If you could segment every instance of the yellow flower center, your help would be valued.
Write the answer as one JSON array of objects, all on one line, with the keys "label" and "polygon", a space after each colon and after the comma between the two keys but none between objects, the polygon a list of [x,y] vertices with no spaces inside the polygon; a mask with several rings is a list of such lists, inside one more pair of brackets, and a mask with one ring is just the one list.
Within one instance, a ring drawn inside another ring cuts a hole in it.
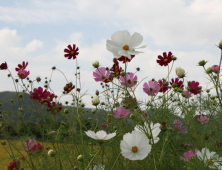
[{"label": "yellow flower center", "polygon": [[73,55],[76,53],[73,51],[71,51],[70,54]]},{"label": "yellow flower center", "polygon": [[131,84],[131,80],[126,81],[129,83],[127,84]]},{"label": "yellow flower center", "polygon": [[125,50],[129,50],[129,46],[128,45],[124,45],[126,46],[123,46],[124,51]]},{"label": "yellow flower center", "polygon": [[40,93],[39,95],[38,93],[38,97],[41,97]]},{"label": "yellow flower center", "polygon": [[203,121],[202,122],[202,123],[206,123],[208,121],[205,120]]},{"label": "yellow flower center", "polygon": [[152,88],[148,89],[152,92],[155,90]]},{"label": "yellow flower center", "polygon": [[118,69],[118,66],[115,66],[116,69]]},{"label": "yellow flower center", "polygon": [[136,153],[138,150],[137,146],[133,146],[132,148],[132,152]]},{"label": "yellow flower center", "polygon": [[24,73],[20,73],[20,76],[24,76],[25,74]]},{"label": "yellow flower center", "polygon": [[116,72],[116,75],[119,75],[119,72]]},{"label": "yellow flower center", "polygon": [[120,113],[120,117],[123,117],[125,115],[121,114]]},{"label": "yellow flower center", "polygon": [[167,59],[162,60],[165,62],[166,62],[169,60]]},{"label": "yellow flower center", "polygon": [[102,79],[104,79],[106,77],[102,75]]},{"label": "yellow flower center", "polygon": [[211,167],[213,164],[214,163],[210,160],[207,160],[207,162]]},{"label": "yellow flower center", "polygon": [[24,69],[24,67],[20,68],[23,69]]},{"label": "yellow flower center", "polygon": [[71,91],[71,88],[68,88],[68,91]]}]

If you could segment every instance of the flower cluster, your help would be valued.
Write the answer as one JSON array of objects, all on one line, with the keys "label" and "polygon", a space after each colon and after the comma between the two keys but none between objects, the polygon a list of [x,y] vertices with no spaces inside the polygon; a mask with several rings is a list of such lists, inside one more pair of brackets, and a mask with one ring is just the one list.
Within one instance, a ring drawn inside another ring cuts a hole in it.
[{"label": "flower cluster", "polygon": [[18,64],[18,68],[16,68],[14,69],[18,72],[18,76],[22,79],[25,79],[30,73],[30,72],[25,70],[28,64],[28,61],[26,64],[23,60],[22,66],[21,64]]}]

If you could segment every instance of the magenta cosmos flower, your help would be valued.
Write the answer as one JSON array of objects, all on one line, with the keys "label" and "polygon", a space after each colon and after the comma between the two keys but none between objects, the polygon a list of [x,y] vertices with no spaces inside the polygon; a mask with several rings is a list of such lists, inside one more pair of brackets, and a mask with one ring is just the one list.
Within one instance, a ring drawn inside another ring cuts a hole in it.
[{"label": "magenta cosmos flower", "polygon": [[55,96],[56,95],[52,94],[48,91],[45,89],[44,92],[42,87],[38,87],[38,89],[34,88],[33,91],[34,92],[30,92],[31,96],[29,97],[33,100],[37,100],[42,104],[46,103],[51,104],[48,102],[51,102]]},{"label": "magenta cosmos flower", "polygon": [[171,85],[172,86],[176,84],[176,87],[183,89],[184,88],[183,81],[179,80],[179,78],[175,78],[175,80],[172,78],[170,83]]},{"label": "magenta cosmos flower", "polygon": [[116,111],[114,111],[115,115],[112,115],[116,118],[118,118],[127,117],[129,115],[130,111],[131,110],[127,110],[123,107],[118,107]]},{"label": "magenta cosmos flower", "polygon": [[25,79],[30,73],[31,72],[21,69],[18,71],[18,75],[21,79]]},{"label": "magenta cosmos flower", "polygon": [[102,81],[105,82],[108,78],[109,80],[109,75],[110,71],[108,70],[107,72],[106,69],[104,67],[99,67],[95,72],[94,70],[93,74],[95,81],[99,82],[97,81]]},{"label": "magenta cosmos flower", "polygon": [[74,60],[79,53],[78,50],[79,52],[79,48],[75,46],[77,45],[73,44],[73,48],[71,45],[66,46],[69,48],[64,49],[64,52],[68,54],[64,54],[64,57],[68,57],[68,59],[69,59],[73,58]]},{"label": "magenta cosmos flower", "polygon": [[24,63],[26,62],[24,60],[21,66],[21,64],[18,64],[18,68],[15,68],[16,71],[18,71],[22,69],[22,70],[26,69],[26,68],[28,64],[28,62]]},{"label": "magenta cosmos flower", "polygon": [[212,66],[213,70],[214,73],[218,73],[219,71],[219,66],[218,65],[214,65]]},{"label": "magenta cosmos flower", "polygon": [[122,86],[126,86],[131,88],[132,87],[136,84],[137,80],[137,76],[136,76],[132,73],[126,73],[126,76],[123,77],[123,76],[120,77],[120,81],[122,82],[120,82]]},{"label": "magenta cosmos flower", "polygon": [[[168,89],[169,88],[168,83],[165,79],[163,80],[159,80],[158,82],[160,86],[160,88],[159,92],[165,93]],[[167,85],[164,84],[167,83]]]},{"label": "magenta cosmos flower", "polygon": [[182,95],[187,98],[189,98],[193,96],[194,95],[190,92],[188,91],[184,91],[181,93],[185,95]]},{"label": "magenta cosmos flower", "polygon": [[178,120],[176,120],[172,123],[174,124],[173,127],[180,133],[187,133],[188,132],[186,127],[182,125],[184,124],[180,121]]},{"label": "magenta cosmos flower", "polygon": [[150,80],[147,84],[146,81],[143,85],[143,91],[149,95],[150,96],[155,96],[158,92],[160,90],[160,86],[157,81],[154,81]]},{"label": "magenta cosmos flower", "polygon": [[199,94],[201,92],[201,88],[203,87],[199,86],[199,82],[192,81],[190,85],[188,82],[188,87],[191,89],[189,91],[195,95]]},{"label": "magenta cosmos flower", "polygon": [[196,155],[198,151],[198,149],[195,149],[195,151],[193,154],[193,150],[191,150],[187,152],[184,153],[182,157],[180,157],[180,159],[186,161],[190,161],[190,159]]},{"label": "magenta cosmos flower", "polygon": [[36,140],[33,138],[31,139],[29,139],[29,141],[24,143],[23,150],[24,148],[27,152],[28,151],[36,144]]},{"label": "magenta cosmos flower", "polygon": [[204,124],[208,122],[209,120],[210,119],[206,116],[202,116],[198,115],[196,116],[197,120],[198,121],[202,123],[200,124]]}]

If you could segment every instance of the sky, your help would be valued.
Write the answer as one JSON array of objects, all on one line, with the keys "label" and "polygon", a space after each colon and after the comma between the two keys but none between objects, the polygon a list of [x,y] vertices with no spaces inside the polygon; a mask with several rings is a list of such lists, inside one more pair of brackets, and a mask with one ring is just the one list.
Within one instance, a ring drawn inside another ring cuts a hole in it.
[{"label": "sky", "polygon": [[[100,83],[94,81],[92,62],[98,60],[101,66],[108,67],[112,66],[113,55],[106,48],[106,40],[111,39],[111,35],[115,32],[125,30],[129,31],[131,35],[135,32],[140,33],[143,37],[143,41],[141,45],[147,45],[147,47],[129,63],[127,72],[135,72],[136,68],[140,67],[141,71],[136,73],[139,81],[146,77],[136,91],[137,98],[141,100],[149,100],[149,96],[143,92],[142,85],[153,78],[158,80],[166,77],[168,68],[159,66],[156,62],[157,56],[170,51],[177,57],[170,78],[176,78],[175,67],[181,67],[187,72],[185,81],[198,81],[204,89],[212,86],[206,75],[202,67],[197,66],[200,60],[207,60],[206,68],[219,64],[221,52],[217,46],[222,37],[222,0],[172,0],[168,1],[164,0],[113,0],[111,1],[103,0],[12,0],[8,1],[4,0],[0,0],[0,63],[6,61],[11,72],[14,78],[17,78],[15,67],[25,61],[29,63],[27,68],[30,72],[29,79],[33,80],[39,75],[44,80],[45,77],[50,77],[52,67],[55,66],[65,74],[68,80],[75,84],[75,75],[76,61],[65,58],[63,50],[70,44],[75,44],[79,47],[78,66],[80,66],[81,82],[81,92],[87,92],[83,99],[83,103],[92,108],[91,99],[96,90],[102,91]],[[67,81],[59,71],[54,71],[52,78],[51,87],[56,95],[60,96]],[[1,81],[0,86],[0,91],[16,91],[11,79],[7,77],[8,71],[0,71],[0,77]],[[60,102],[71,101],[71,96],[66,96],[61,98]],[[34,83],[34,88],[43,87],[43,84]]]}]

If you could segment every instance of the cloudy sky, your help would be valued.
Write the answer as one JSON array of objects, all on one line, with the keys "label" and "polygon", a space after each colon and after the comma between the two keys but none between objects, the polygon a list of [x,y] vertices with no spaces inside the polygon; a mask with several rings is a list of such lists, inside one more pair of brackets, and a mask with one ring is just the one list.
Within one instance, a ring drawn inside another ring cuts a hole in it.
[{"label": "cloudy sky", "polygon": [[[101,90],[98,82],[95,82],[92,75],[93,71],[92,62],[98,60],[103,67],[112,67],[113,54],[106,50],[106,40],[111,38],[111,35],[116,31],[127,30],[132,34],[136,32],[140,33],[144,39],[142,45],[146,44],[147,48],[142,50],[145,52],[136,56],[129,64],[128,68],[130,72],[135,72],[136,67],[140,67],[141,71],[137,73],[138,79],[141,80],[145,77],[146,82],[154,78],[157,80],[167,76],[167,67],[161,67],[156,62],[157,56],[170,51],[179,59],[175,63],[170,78],[176,78],[175,68],[181,66],[187,73],[186,81],[199,81],[201,86],[206,87],[210,87],[209,80],[207,80],[203,68],[196,66],[200,60],[209,60],[207,67],[218,64],[220,59],[220,51],[216,46],[222,37],[222,0],[172,0],[168,1],[164,0],[114,0],[110,1],[104,0],[18,0],[12,0],[8,1],[0,0],[0,63],[6,61],[14,77],[17,77],[15,67],[23,61],[28,61],[29,64],[27,68],[30,72],[30,79],[34,80],[38,75],[43,79],[50,76],[52,67],[54,66],[63,71],[69,81],[75,82],[75,74],[76,61],[64,58],[64,49],[69,44],[76,44],[79,48],[78,62],[81,69],[82,92],[88,90],[87,94],[84,98],[85,107],[92,107],[90,95],[94,95],[96,89]],[[62,93],[63,87],[67,82],[60,72],[55,71],[52,78],[51,87],[59,97]],[[7,77],[8,71],[0,71],[0,77],[1,81],[0,86],[0,91],[13,91],[15,90],[11,79]],[[137,90],[137,97],[141,99],[148,99],[147,95],[143,93],[142,86],[139,86]],[[64,97],[60,100],[63,102],[69,99],[69,97]],[[36,83],[35,87],[44,86]]]}]

